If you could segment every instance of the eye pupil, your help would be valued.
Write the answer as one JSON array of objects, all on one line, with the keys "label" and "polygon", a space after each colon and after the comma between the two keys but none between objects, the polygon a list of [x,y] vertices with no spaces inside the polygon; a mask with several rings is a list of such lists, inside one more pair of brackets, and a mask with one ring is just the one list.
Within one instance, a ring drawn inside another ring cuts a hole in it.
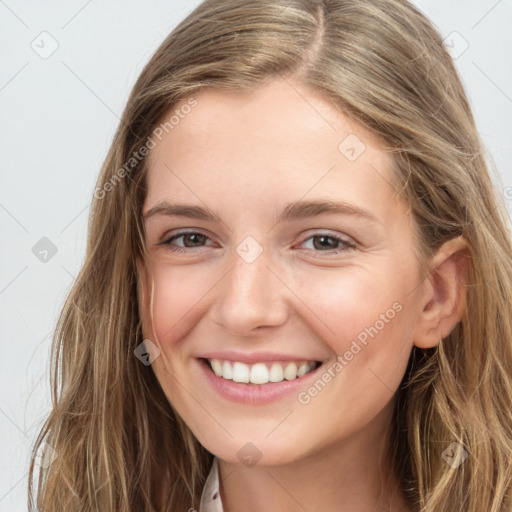
[{"label": "eye pupil", "polygon": [[[319,235],[319,236],[314,237],[314,240],[319,240],[323,241],[319,244],[315,243],[314,241],[314,245],[316,249],[321,248],[319,249],[326,248],[336,248],[337,241],[332,237],[323,235]],[[323,243],[331,239],[331,243]]]},{"label": "eye pupil", "polygon": [[195,239],[195,241],[192,241],[192,244],[199,244],[203,241],[205,236],[201,234],[197,233],[191,233],[183,235],[183,241],[185,246],[190,246],[194,247],[196,245],[187,245],[186,241],[189,240]]}]

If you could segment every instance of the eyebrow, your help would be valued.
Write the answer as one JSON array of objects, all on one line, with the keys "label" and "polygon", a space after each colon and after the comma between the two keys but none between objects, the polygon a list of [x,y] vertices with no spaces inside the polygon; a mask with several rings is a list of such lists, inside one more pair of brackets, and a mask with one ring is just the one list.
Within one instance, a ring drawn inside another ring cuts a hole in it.
[{"label": "eyebrow", "polygon": [[[286,205],[277,218],[277,223],[290,220],[298,220],[325,214],[339,214],[347,216],[357,217],[379,223],[378,219],[369,211],[342,201],[335,201],[326,200],[322,201],[299,201]],[[144,221],[156,215],[175,216],[185,217],[200,220],[215,222],[222,222],[221,217],[207,207],[182,204],[170,204],[164,201],[156,205],[147,211],[143,216]]]}]

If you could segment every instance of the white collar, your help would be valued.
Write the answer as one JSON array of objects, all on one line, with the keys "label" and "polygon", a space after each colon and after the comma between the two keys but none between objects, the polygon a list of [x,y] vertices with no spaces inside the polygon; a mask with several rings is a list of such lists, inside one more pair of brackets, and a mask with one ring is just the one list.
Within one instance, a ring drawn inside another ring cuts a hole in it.
[{"label": "white collar", "polygon": [[202,492],[199,512],[223,512],[223,508],[219,488],[218,458],[214,456],[213,462]]}]

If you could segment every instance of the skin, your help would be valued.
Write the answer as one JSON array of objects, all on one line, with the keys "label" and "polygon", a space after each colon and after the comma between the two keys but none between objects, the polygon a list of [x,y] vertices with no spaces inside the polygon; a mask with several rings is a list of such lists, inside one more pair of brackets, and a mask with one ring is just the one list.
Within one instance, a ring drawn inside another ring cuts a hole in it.
[{"label": "skin", "polygon": [[[364,512],[409,511],[387,456],[393,405],[413,344],[423,348],[435,346],[459,321],[464,305],[461,258],[466,246],[461,238],[445,243],[429,263],[434,272],[423,277],[414,250],[414,223],[404,202],[392,186],[393,160],[379,139],[348,117],[321,94],[291,78],[273,79],[245,94],[207,89],[193,95],[199,104],[151,150],[144,213],[163,201],[209,207],[221,217],[221,223],[159,214],[146,219],[147,262],[138,262],[144,334],[162,350],[152,367],[168,399],[203,446],[219,458],[222,501],[226,512],[311,511]],[[219,396],[204,379],[196,358],[206,350],[269,351],[290,353],[321,361],[328,369],[349,349],[353,340],[397,303],[402,307],[308,404],[299,403],[296,393],[266,405],[238,404]],[[376,221],[340,214],[328,214],[276,223],[275,217],[290,202],[327,199],[346,202],[370,212]],[[264,250],[254,262],[248,264],[235,250],[247,236],[253,237]],[[366,146],[358,158],[351,162],[337,147],[351,133]],[[262,456],[255,466],[247,467],[236,454],[250,441]],[[207,238],[181,237],[164,246],[157,244],[187,228]],[[356,245],[351,249],[329,238],[322,246],[322,236],[337,235]],[[185,253],[171,252],[172,246],[186,249]]]}]

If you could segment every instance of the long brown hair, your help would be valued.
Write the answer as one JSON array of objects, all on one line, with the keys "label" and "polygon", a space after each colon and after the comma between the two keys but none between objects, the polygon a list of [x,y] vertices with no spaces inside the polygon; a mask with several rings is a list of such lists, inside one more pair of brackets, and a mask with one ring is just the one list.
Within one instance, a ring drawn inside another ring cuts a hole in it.
[{"label": "long brown hair", "polygon": [[[139,311],[137,263],[145,258],[142,206],[145,198],[146,154],[158,126],[177,102],[208,86],[234,91],[248,90],[270,77],[293,77],[325,94],[349,115],[377,134],[396,159],[396,185],[409,207],[419,232],[418,253],[422,267],[442,242],[461,235],[468,242],[470,257],[465,314],[453,331],[432,350],[414,348],[396,400],[392,454],[406,496],[415,512],[503,512],[512,510],[512,279],[512,251],[509,225],[502,199],[496,195],[464,89],[438,32],[420,11],[404,0],[206,0],[185,18],[162,43],[136,82],[98,180],[91,207],[86,259],[60,315],[54,338],[51,376],[53,408],[36,442],[36,450],[47,448],[40,467],[32,460],[28,503],[43,512],[79,510],[83,512],[180,511],[199,507],[199,496],[212,460],[168,402],[151,368],[134,358],[134,349],[143,341]],[[443,451],[455,442],[467,452],[469,458],[455,469],[443,460]],[[57,454],[50,465],[50,452]]]}]

